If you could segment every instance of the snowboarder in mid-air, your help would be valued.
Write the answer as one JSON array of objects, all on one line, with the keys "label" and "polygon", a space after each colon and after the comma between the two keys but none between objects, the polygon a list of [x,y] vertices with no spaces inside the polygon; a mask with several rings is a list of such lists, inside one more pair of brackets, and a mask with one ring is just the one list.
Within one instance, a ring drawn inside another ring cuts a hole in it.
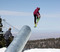
[{"label": "snowboarder in mid-air", "polygon": [[34,22],[35,26],[33,27],[37,27],[38,21],[39,23],[40,17],[41,17],[39,12],[40,8],[38,6],[34,11],[33,13],[34,17]]}]

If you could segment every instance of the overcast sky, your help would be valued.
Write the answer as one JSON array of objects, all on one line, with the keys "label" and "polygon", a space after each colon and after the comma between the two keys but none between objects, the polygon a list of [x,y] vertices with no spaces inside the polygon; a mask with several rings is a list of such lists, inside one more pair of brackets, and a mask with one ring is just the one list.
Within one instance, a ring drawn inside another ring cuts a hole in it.
[{"label": "overcast sky", "polygon": [[[32,31],[35,31],[33,32],[38,31],[50,31],[48,32],[53,31],[59,31],[60,33],[60,0],[0,0],[0,16],[13,26],[20,30],[21,27],[25,25],[27,25],[31,27]],[[39,7],[42,9],[39,11],[41,15],[41,18],[38,24],[37,28],[34,28],[34,22],[33,11],[37,8],[35,7]]]}]

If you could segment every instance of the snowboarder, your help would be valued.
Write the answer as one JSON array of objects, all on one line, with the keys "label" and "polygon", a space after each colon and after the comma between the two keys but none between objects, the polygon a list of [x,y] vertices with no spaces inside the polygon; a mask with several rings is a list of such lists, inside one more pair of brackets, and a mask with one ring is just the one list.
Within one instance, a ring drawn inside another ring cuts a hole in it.
[{"label": "snowboarder", "polygon": [[40,18],[41,17],[39,12],[40,8],[38,6],[34,11],[33,13],[34,17],[34,22],[35,26],[33,27],[37,27],[37,23],[39,22]]}]

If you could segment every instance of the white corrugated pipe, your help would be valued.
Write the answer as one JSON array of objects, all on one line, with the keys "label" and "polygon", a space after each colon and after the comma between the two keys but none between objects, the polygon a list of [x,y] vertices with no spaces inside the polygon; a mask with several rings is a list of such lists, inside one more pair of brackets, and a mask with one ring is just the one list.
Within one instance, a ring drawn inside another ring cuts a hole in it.
[{"label": "white corrugated pipe", "polygon": [[22,27],[18,34],[16,38],[14,38],[14,39],[6,50],[5,52],[22,52],[23,49],[28,40],[29,39],[31,30],[29,26],[26,25]]}]

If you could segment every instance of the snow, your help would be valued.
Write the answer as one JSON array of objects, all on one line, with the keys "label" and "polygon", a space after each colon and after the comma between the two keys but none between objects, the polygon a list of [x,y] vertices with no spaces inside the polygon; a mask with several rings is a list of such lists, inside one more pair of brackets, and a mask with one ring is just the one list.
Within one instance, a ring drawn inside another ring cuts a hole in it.
[{"label": "snow", "polygon": [[0,48],[0,52],[5,52],[6,48],[4,47],[5,48]]},{"label": "snow", "polygon": [[23,52],[60,52],[60,49],[36,49],[38,48],[34,49],[26,50]]},{"label": "snow", "polygon": [[[36,48],[34,49],[30,49],[23,51],[26,52],[60,52],[60,49],[56,49],[52,48],[54,49],[48,48],[49,49],[44,49],[38,48],[40,49]],[[6,47],[2,48],[1,47],[0,52],[5,52],[6,48],[4,48]]]}]

